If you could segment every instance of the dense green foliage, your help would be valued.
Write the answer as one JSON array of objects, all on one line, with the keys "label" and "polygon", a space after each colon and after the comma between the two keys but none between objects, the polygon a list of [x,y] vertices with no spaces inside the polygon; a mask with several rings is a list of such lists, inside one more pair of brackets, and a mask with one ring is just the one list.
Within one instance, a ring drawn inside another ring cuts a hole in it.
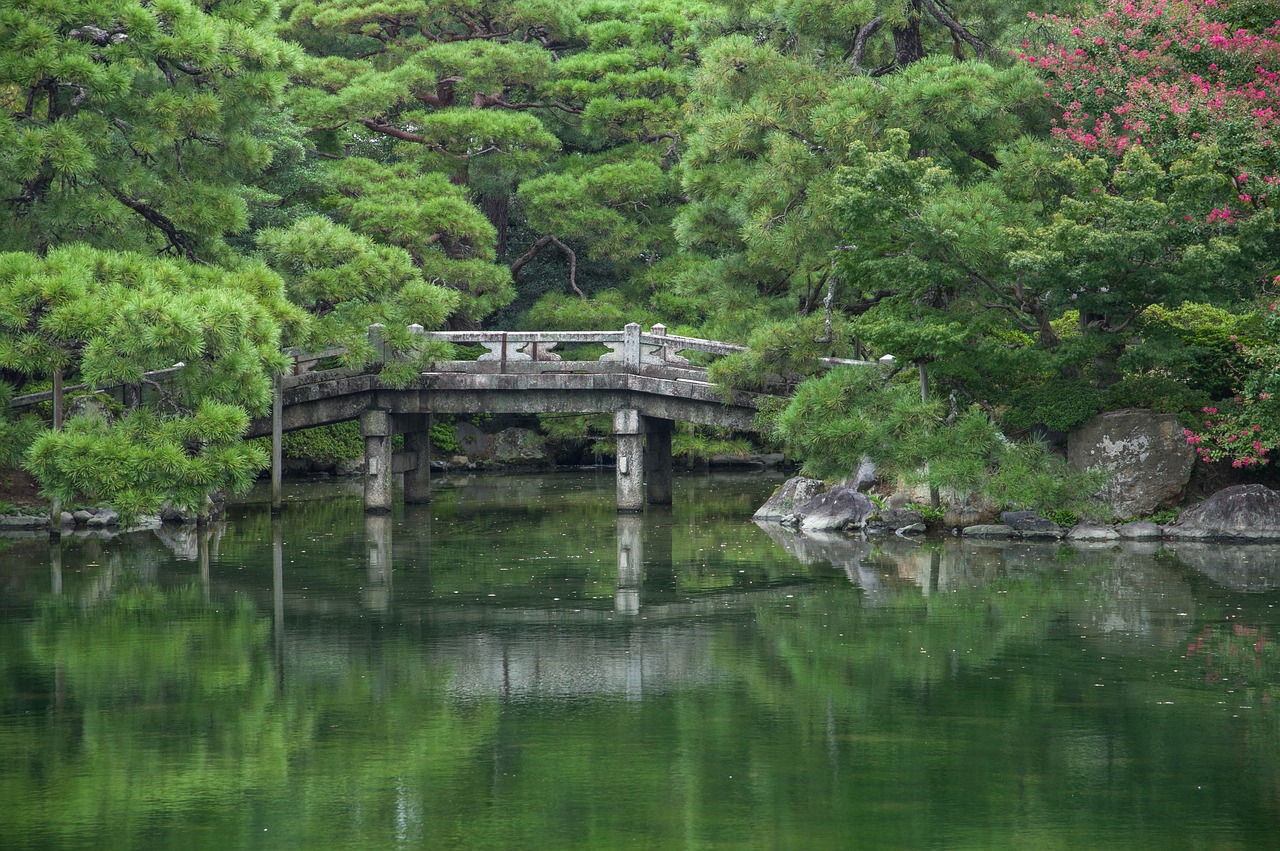
[{"label": "dense green foliage", "polygon": [[[1093,4],[1067,18],[1057,3],[977,0],[732,0],[377,2],[77,2],[33,7],[0,0],[0,234],[10,285],[43,290],[35,302],[10,302],[0,337],[0,395],[46,390],[54,372],[101,389],[182,360],[175,389],[124,397],[107,426],[69,423],[66,436],[36,439],[37,421],[0,419],[7,463],[23,451],[48,493],[147,504],[247,482],[262,458],[237,449],[233,426],[259,411],[282,346],[345,346],[349,366],[376,359],[364,329],[380,322],[393,357],[383,377],[405,383],[437,352],[416,348],[406,326],[592,328],[661,321],[674,331],[751,344],[755,352],[717,366],[718,380],[744,389],[817,381],[772,418],[775,439],[825,475],[842,478],[858,454],[834,435],[862,434],[868,410],[890,418],[855,443],[885,469],[998,494],[1009,441],[1073,427],[1106,408],[1141,406],[1183,415],[1204,457],[1260,466],[1276,443],[1277,342],[1269,293],[1280,270],[1280,223],[1272,195],[1280,177],[1280,21],[1253,0],[1150,0]],[[236,345],[205,339],[196,363],[195,328],[212,311],[268,314],[271,325]],[[880,379],[816,378],[815,356],[874,359],[886,353],[898,360]],[[127,434],[136,481],[117,480],[94,449],[106,427]],[[162,435],[204,407],[218,434]],[[156,263],[148,290],[103,271]],[[64,311],[44,312],[82,279],[102,282]],[[921,367],[928,403],[905,404]]]}]

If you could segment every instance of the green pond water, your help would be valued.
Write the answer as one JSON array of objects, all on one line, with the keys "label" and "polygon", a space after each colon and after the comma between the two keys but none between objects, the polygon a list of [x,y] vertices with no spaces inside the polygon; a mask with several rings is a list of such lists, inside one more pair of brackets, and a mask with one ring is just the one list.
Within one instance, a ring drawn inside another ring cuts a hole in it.
[{"label": "green pond water", "polygon": [[273,524],[259,495],[207,531],[165,529],[108,539],[70,538],[53,551],[43,539],[0,540],[0,848],[515,848],[1262,848],[1280,845],[1280,553],[1277,548],[1158,544],[1114,547],[798,537],[747,519],[777,481],[758,476],[678,477],[673,508],[620,517],[613,508],[613,473],[605,471],[453,480],[430,506],[398,507],[391,517],[365,518],[357,485],[325,483],[291,485],[283,518]]}]

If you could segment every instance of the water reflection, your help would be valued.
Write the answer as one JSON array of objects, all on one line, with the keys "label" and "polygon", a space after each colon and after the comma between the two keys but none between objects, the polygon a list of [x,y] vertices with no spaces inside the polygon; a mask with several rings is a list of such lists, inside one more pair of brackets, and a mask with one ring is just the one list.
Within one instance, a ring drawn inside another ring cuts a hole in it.
[{"label": "water reflection", "polygon": [[393,578],[392,537],[393,519],[387,514],[369,514],[364,517],[367,580],[363,590],[363,604],[368,609],[385,613],[391,609]]},{"label": "water reflection", "polygon": [[619,614],[636,615],[640,610],[640,596],[644,573],[643,514],[620,513],[617,519],[617,586],[614,597],[614,608]]},{"label": "water reflection", "polygon": [[710,480],[667,510],[618,517],[612,506],[612,480],[565,485],[549,479],[440,490],[434,503],[366,521],[357,494],[288,503],[283,519],[247,510],[206,535],[13,543],[0,565],[0,845],[218,848],[260,845],[264,834],[283,847],[917,847],[1266,846],[1280,817],[1280,737],[1275,558],[1263,549],[1166,546],[1071,547],[1064,544],[815,537],[749,524],[749,486]]}]

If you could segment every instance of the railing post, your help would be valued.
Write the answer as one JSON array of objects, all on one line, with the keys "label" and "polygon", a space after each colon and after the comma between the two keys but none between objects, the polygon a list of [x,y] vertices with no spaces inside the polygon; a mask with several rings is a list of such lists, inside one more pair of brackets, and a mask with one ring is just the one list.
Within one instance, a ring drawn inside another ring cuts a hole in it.
[{"label": "railing post", "polygon": [[[656,337],[665,337],[667,333],[666,325],[660,324],[653,324],[650,329],[649,334]],[[670,360],[668,347],[664,344],[657,347],[656,356],[664,363]]]},{"label": "railing post", "polygon": [[641,347],[640,343],[641,327],[638,323],[628,323],[624,329],[624,364],[629,369],[638,369],[641,362]]},{"label": "railing post", "polygon": [[380,364],[385,363],[386,359],[385,326],[379,323],[376,323],[369,326],[368,331],[368,339],[375,353],[376,358],[375,362]]}]

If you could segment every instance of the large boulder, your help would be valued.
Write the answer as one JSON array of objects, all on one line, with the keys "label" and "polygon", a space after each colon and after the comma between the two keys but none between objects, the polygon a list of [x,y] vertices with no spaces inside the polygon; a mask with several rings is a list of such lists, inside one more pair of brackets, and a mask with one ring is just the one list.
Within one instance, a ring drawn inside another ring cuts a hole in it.
[{"label": "large boulder", "polygon": [[535,464],[539,465],[549,463],[549,457],[544,439],[532,430],[521,428],[507,428],[492,437],[490,444],[491,456],[497,462],[507,464]]},{"label": "large boulder", "polygon": [[1184,494],[1195,459],[1193,448],[1188,445],[1181,425],[1173,414],[1159,414],[1143,409],[1127,409],[1102,413],[1069,434],[1068,442],[1068,462],[1075,469],[1099,469],[1108,473],[1108,480],[1098,494],[1119,517],[1134,517],[1152,514],[1164,507],[1175,506]]},{"label": "large boulder", "polygon": [[1177,525],[1168,530],[1173,537],[1184,539],[1280,540],[1280,493],[1259,484],[1236,485],[1219,491],[1200,504],[1183,512]]},{"label": "large boulder", "polygon": [[867,520],[877,512],[877,508],[870,498],[851,487],[842,485],[835,487],[803,504],[796,510],[795,515],[802,531],[820,531],[843,530],[851,527],[861,529],[866,525]]},{"label": "large boulder", "polygon": [[1090,522],[1085,522],[1074,527],[1067,533],[1067,539],[1072,542],[1101,543],[1108,543],[1118,541],[1122,538],[1112,527]]},{"label": "large boulder", "polygon": [[975,492],[964,495],[944,493],[942,497],[946,506],[943,524],[948,528],[963,528],[976,525],[990,525],[995,523],[999,515],[998,505],[987,498]]},{"label": "large boulder", "polygon": [[490,463],[517,465],[542,465],[551,463],[551,457],[547,449],[545,439],[530,429],[515,427],[507,428],[495,433],[484,432],[468,422],[455,425],[455,432],[467,460],[454,466],[469,466],[475,463],[486,465]]},{"label": "large boulder", "polygon": [[822,493],[826,487],[823,481],[807,477],[797,476],[789,479],[780,486],[766,502],[755,513],[752,519],[758,521],[778,521],[795,513],[798,506],[803,505]]}]

